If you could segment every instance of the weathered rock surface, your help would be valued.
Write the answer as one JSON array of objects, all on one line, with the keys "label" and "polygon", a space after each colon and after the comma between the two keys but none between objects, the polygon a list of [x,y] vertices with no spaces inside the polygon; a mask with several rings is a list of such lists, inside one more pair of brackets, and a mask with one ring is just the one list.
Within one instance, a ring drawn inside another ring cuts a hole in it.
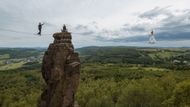
[{"label": "weathered rock surface", "polygon": [[59,33],[56,33],[53,35],[54,39],[54,43],[50,44],[48,49],[45,53],[43,60],[42,67],[42,74],[44,79],[47,84],[47,86],[43,93],[42,93],[40,101],[38,105],[38,107],[74,107],[74,96],[76,92],[77,88],[79,84],[80,72],[80,61],[78,53],[74,52],[74,48],[71,41],[72,37],[71,38],[71,33],[67,32],[63,32]]}]

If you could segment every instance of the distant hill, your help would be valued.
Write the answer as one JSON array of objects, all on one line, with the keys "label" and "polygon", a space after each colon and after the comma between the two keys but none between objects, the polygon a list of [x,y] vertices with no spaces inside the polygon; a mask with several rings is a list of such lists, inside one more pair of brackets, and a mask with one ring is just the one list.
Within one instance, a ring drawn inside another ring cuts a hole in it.
[{"label": "distant hill", "polygon": [[91,47],[87,47],[76,49],[80,54],[82,62],[88,62],[110,63],[120,63],[139,64],[146,64],[150,65],[157,64],[166,64],[171,63],[175,60],[178,60],[182,62],[185,61],[190,62],[190,49],[188,48],[152,48],[128,47],[122,46],[110,47],[112,46],[106,47],[98,47],[95,46]]},{"label": "distant hill", "polygon": [[[79,48],[75,50],[80,53],[80,55],[82,63],[123,63],[134,64],[153,65],[164,65],[173,64],[173,62],[177,62],[179,64],[183,64],[184,61],[187,65],[188,64],[190,63],[190,49],[188,48],[159,48],[137,47],[117,46],[110,46],[104,47],[93,46],[89,47]],[[11,59],[17,59],[31,57],[35,57],[40,56],[40,58],[44,56],[43,55],[46,49],[44,48],[0,48],[0,60]]]},{"label": "distant hill", "polygon": [[44,52],[46,50],[43,48],[0,48],[0,55],[9,55],[10,60],[11,59],[18,58],[24,58],[33,56],[37,56]]}]

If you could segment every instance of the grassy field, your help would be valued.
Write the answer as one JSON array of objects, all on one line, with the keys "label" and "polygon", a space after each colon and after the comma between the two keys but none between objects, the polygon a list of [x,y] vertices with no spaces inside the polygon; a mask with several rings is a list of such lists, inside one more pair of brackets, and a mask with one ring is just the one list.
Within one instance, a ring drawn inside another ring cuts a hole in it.
[{"label": "grassy field", "polygon": [[27,62],[22,61],[22,62],[15,63],[7,64],[3,66],[0,67],[0,70],[4,70],[15,69],[22,67],[22,65],[26,63]]},{"label": "grassy field", "polygon": [[9,59],[10,57],[10,55],[8,54],[2,54],[4,55],[0,55],[0,60],[5,59]]}]

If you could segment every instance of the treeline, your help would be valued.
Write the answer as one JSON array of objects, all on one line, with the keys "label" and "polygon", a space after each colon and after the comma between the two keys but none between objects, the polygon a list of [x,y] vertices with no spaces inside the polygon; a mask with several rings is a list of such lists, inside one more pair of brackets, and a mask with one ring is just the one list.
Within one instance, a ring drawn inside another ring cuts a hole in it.
[{"label": "treeline", "polygon": [[143,52],[143,54],[141,51],[137,50],[139,48],[129,47],[88,47],[79,49],[78,50],[81,55],[81,58],[82,62],[87,63],[97,62],[100,63],[122,63],[139,64],[152,64],[153,62],[153,60],[147,54]]},{"label": "treeline", "polygon": [[158,48],[144,48],[126,47],[88,47],[84,48],[77,49],[77,50],[80,54],[82,63],[100,63],[104,64],[109,63],[119,64],[117,63],[124,64],[140,64],[144,66],[148,66],[163,67],[170,69],[173,69],[186,70],[190,69],[189,64],[190,66],[190,51],[189,49],[177,48],[172,49]]},{"label": "treeline", "polygon": [[21,58],[25,58],[33,56],[37,56],[44,52],[46,50],[41,48],[39,49],[25,48],[0,48],[0,55],[9,54],[10,58],[10,59]]}]

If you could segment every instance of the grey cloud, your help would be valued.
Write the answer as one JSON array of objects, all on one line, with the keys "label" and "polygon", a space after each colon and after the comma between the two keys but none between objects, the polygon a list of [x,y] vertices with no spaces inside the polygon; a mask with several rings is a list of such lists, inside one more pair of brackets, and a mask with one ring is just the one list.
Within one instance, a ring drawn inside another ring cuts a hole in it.
[{"label": "grey cloud", "polygon": [[73,34],[77,34],[87,36],[94,35],[96,33],[92,31],[87,31],[85,32],[75,32],[77,33],[74,32]]},{"label": "grey cloud", "polygon": [[[147,12],[145,12],[146,14],[142,14],[145,16],[139,15],[140,18],[144,19],[147,14],[147,18],[152,18],[156,16],[161,14],[165,14],[169,16],[168,17],[160,21],[159,23],[161,26],[155,28],[155,32],[156,40],[161,41],[171,41],[186,40],[190,40],[190,16],[189,11],[184,12],[182,15],[173,15],[173,13],[166,9],[169,9],[167,8],[161,8],[157,7]],[[86,33],[86,35],[91,35],[96,34],[96,40],[101,41],[121,42],[141,42],[148,41],[148,33],[151,29],[147,27],[149,23],[145,22],[146,23],[136,24],[135,25],[123,24],[124,25],[120,29],[116,31],[102,30],[101,33],[98,33],[94,31],[92,32]],[[77,27],[78,30],[81,29],[88,31],[91,31],[89,27],[80,25],[80,26]],[[134,35],[130,35],[130,37],[125,36],[128,34],[124,33],[122,35],[122,32],[128,32],[133,34],[134,32]],[[152,14],[150,14],[154,12],[152,11],[156,11],[156,13]],[[106,36],[105,34],[106,32]]]},{"label": "grey cloud", "polygon": [[[60,31],[62,24],[66,23],[74,25],[74,24],[78,24],[72,28],[71,32],[79,34],[85,38],[85,36],[91,36],[93,40],[95,38],[100,41],[109,41],[120,42],[124,41],[131,42],[139,41],[139,42],[148,40],[148,36],[144,33],[148,33],[149,29],[147,28],[148,24],[144,23],[132,25],[126,24],[125,23],[119,28],[112,31],[110,30],[106,30],[98,28],[97,24],[95,21],[88,23],[93,20],[100,20],[113,15],[112,13],[119,11],[120,8],[115,8],[111,5],[105,8],[105,3],[108,3],[108,0],[97,3],[102,6],[92,4],[91,10],[87,8],[86,3],[89,0],[81,0],[76,2],[76,0],[44,0],[46,1],[40,0],[0,0],[0,15],[1,13],[0,21],[1,27],[21,31],[35,33],[37,32],[37,25],[39,21],[45,22],[47,24],[43,28],[43,33],[46,33]],[[143,20],[146,19],[150,20],[160,15],[164,15],[169,17],[159,22],[162,25],[156,28],[156,40],[172,40],[185,39],[189,39],[188,35],[190,31],[190,23],[188,23],[190,19],[190,9],[183,10],[184,14],[179,16],[175,16],[169,9],[168,7],[161,8],[156,6],[155,8],[141,14],[138,17]],[[25,42],[29,42],[35,44],[34,42],[39,39],[29,41],[25,38],[29,37],[33,37],[35,35],[26,35],[22,34],[23,39],[20,44],[21,45],[28,44]],[[52,39],[51,36],[47,36],[39,41],[37,45],[41,45],[41,41],[43,41],[42,45],[48,45],[50,40]],[[10,33],[5,33],[1,31],[0,35],[7,34],[8,37],[12,35],[20,37],[20,34]],[[117,2],[121,1],[112,1],[113,6]],[[92,15],[95,19],[90,19]],[[131,36],[129,38],[127,33]],[[177,12],[182,11],[181,9]],[[78,23],[83,23],[79,25]]]},{"label": "grey cloud", "polygon": [[141,26],[134,26],[129,30],[136,31],[142,31],[140,32],[145,31],[145,28]]},{"label": "grey cloud", "polygon": [[136,24],[138,25],[128,26],[122,26],[124,27],[120,29],[123,31],[134,32],[145,32],[146,31],[146,27],[144,26],[147,24]]},{"label": "grey cloud", "polygon": [[118,42],[138,42],[147,41],[148,39],[148,37],[146,36],[139,36],[129,37],[125,37],[114,39],[109,39],[101,36],[97,36],[96,39],[96,40],[106,42],[104,41]]},{"label": "grey cloud", "polygon": [[[177,41],[186,40],[190,40],[190,32],[185,32],[181,33],[174,34],[168,33],[159,33],[155,35],[156,40],[159,41],[167,41],[165,42],[170,41]],[[107,39],[103,37],[99,36],[98,35],[96,39],[100,41],[105,41],[120,42],[129,42],[127,43],[134,42],[146,42],[147,40],[147,43],[149,39],[148,35],[138,35],[140,36],[126,37],[114,39]]]},{"label": "grey cloud", "polygon": [[165,15],[169,17],[173,16],[173,14],[166,8],[169,8],[169,5],[168,7],[160,8],[161,7],[156,7],[153,9],[143,13],[138,17],[151,19],[153,18],[160,15]]},{"label": "grey cloud", "polygon": [[[91,35],[97,35],[99,34],[95,31],[97,28],[98,27],[92,24],[95,22],[91,23],[91,26],[91,27],[90,27],[90,25],[84,25],[80,24],[75,26],[73,29],[74,32],[73,33],[82,35],[86,36],[87,35],[88,36],[89,35],[93,36]],[[95,29],[93,29],[91,28],[92,27]]]},{"label": "grey cloud", "polygon": [[12,21],[13,23],[15,19],[14,20],[14,16],[8,13],[7,12],[4,8],[0,7],[0,16],[1,14],[0,21],[1,27],[6,27],[9,23],[10,25]]},{"label": "grey cloud", "polygon": [[80,24],[76,26],[75,29],[78,30],[88,30],[88,26],[86,25],[82,25]]},{"label": "grey cloud", "polygon": [[169,9],[168,11],[168,7],[164,8],[157,7],[140,15],[138,16],[141,18],[146,18],[151,19],[157,16],[162,15],[166,15],[167,17],[159,22],[159,24],[162,26],[155,28],[159,30],[157,31],[164,32],[174,33],[183,32],[189,32],[190,30],[190,25],[189,27],[190,21],[190,10],[177,10],[174,12],[180,12],[183,14],[181,15],[174,15]]},{"label": "grey cloud", "polygon": [[190,21],[189,17],[190,19],[190,15],[189,13],[185,13],[182,15],[177,16],[173,16],[169,18],[167,18],[165,19],[160,22],[161,23],[161,27],[158,28],[158,29],[161,33],[165,33],[163,32],[167,33],[176,34],[181,33],[190,32]]},{"label": "grey cloud", "polygon": [[[184,13],[180,15],[173,15],[173,13],[166,8],[161,8],[157,7],[155,8],[140,15],[139,14],[139,18],[143,18],[142,19],[146,18],[151,19],[159,15],[165,14],[169,16],[158,23],[161,25],[155,28],[155,32],[156,40],[161,41],[171,41],[186,40],[190,40],[190,11],[188,10],[181,10],[180,12]],[[134,35],[129,36],[131,37],[122,36],[118,38],[114,38],[108,39],[106,37],[102,36],[103,37],[99,36],[98,35],[97,40],[107,41],[120,42],[141,42],[148,41],[148,33],[150,29],[147,28],[147,23],[141,23],[143,24],[138,24],[134,25],[124,24],[122,27],[121,31],[125,31],[137,33]]]}]

